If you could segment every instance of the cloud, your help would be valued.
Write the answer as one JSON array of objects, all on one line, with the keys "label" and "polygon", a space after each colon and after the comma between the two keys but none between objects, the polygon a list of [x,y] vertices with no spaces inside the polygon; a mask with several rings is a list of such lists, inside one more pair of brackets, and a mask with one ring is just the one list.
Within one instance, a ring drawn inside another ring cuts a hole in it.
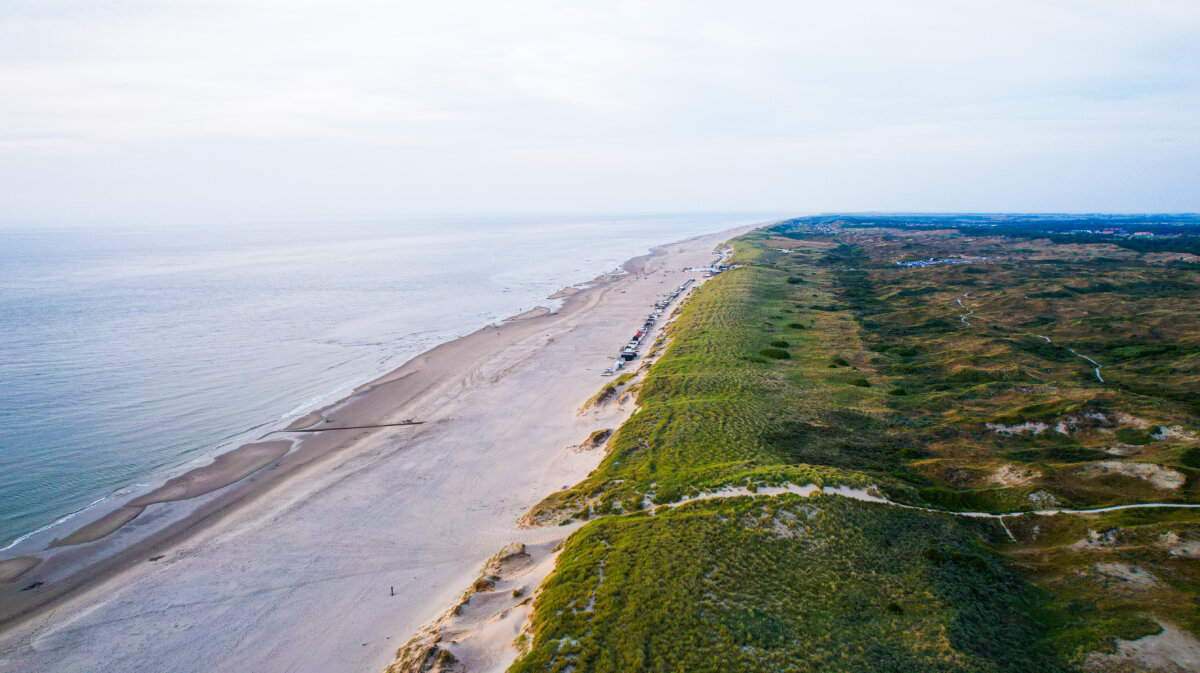
[{"label": "cloud", "polygon": [[[1200,6],[1192,0],[923,1],[757,2],[744,7],[714,2],[337,2],[250,0],[239,2],[8,3],[0,28],[0,195],[10,218],[152,215],[176,206],[216,216],[287,216],[313,208],[327,215],[569,207],[609,210],[723,208],[805,208],[813,196],[796,181],[820,179],[835,206],[855,208],[859,199],[909,206],[890,182],[872,182],[875,167],[904,158],[911,175],[942,179],[963,161],[1005,178],[985,193],[981,185],[948,183],[945,195],[921,189],[926,209],[971,202],[1011,203],[1011,208],[1085,206],[1097,185],[1154,155],[1160,186],[1195,173],[1200,155]],[[1082,172],[1079,193],[1052,198],[1010,174],[1022,160]],[[1138,189],[1134,181],[1123,206],[1134,210],[1159,204],[1200,209],[1197,194]],[[635,165],[623,175],[609,165],[614,154],[660,167],[653,188]],[[695,197],[716,173],[726,177],[721,202]],[[546,199],[539,186],[551,182],[569,196]],[[208,186],[203,204],[187,190],[196,181]],[[249,179],[260,185],[255,196],[238,188]],[[823,177],[821,166],[847,166]],[[464,204],[464,188],[478,197]]]}]

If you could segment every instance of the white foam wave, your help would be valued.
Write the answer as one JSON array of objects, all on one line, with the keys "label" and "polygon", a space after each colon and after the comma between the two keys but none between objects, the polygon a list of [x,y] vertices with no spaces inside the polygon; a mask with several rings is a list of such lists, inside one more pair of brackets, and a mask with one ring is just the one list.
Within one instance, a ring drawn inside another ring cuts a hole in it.
[{"label": "white foam wave", "polygon": [[330,392],[314,397],[280,416],[281,420],[289,419],[299,415],[311,409],[315,406],[360,384],[377,377],[376,373],[345,382]]},{"label": "white foam wave", "polygon": [[42,526],[34,530],[21,535],[16,538],[6,546],[0,548],[0,552],[10,549],[33,536],[49,530],[73,518],[79,514],[93,507],[98,504],[107,500],[109,496],[104,496],[83,507],[78,509],[63,516],[48,524]]}]

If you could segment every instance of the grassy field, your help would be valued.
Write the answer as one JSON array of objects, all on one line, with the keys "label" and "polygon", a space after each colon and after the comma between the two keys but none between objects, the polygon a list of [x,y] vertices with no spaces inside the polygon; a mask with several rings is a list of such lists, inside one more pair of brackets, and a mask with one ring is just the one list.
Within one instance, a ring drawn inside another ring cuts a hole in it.
[{"label": "grassy field", "polygon": [[[591,521],[567,541],[557,568],[539,595],[527,651],[512,670],[601,671],[1009,671],[1104,670],[1095,657],[1130,639],[1159,632],[1163,622],[1200,635],[1200,511],[1167,508],[1078,516],[1019,515],[1006,518],[1008,532],[994,521],[854,501],[832,496],[715,499],[658,507],[724,487],[759,487],[786,483],[871,487],[891,500],[932,509],[1018,513],[1041,509],[1153,502],[1200,503],[1200,326],[1198,265],[1170,251],[1140,250],[1091,239],[1079,242],[925,226],[913,229],[816,219],[792,221],[736,239],[735,268],[699,287],[670,328],[670,344],[637,390],[640,410],[616,432],[602,465],[581,484],[551,496],[530,513],[532,522]],[[986,259],[910,266],[895,262],[966,257]]]}]

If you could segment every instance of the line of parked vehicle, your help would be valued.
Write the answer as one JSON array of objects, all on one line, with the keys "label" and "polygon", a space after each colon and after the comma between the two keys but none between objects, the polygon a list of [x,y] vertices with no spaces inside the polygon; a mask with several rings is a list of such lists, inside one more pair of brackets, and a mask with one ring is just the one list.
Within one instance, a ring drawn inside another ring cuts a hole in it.
[{"label": "line of parked vehicle", "polygon": [[659,300],[655,302],[653,309],[646,319],[643,325],[624,348],[612,366],[601,373],[606,376],[613,375],[622,369],[626,363],[638,357],[638,351],[645,338],[670,304],[675,299],[686,290],[695,280],[689,279],[673,292],[665,295]]}]

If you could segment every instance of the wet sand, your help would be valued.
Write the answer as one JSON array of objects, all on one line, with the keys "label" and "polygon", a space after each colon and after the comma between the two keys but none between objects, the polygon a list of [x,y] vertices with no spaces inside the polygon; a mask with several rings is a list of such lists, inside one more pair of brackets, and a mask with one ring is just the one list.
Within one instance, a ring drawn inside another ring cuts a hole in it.
[{"label": "wet sand", "polygon": [[539,306],[516,315],[505,318],[503,322],[513,322],[551,315],[551,310],[546,307]]},{"label": "wet sand", "polygon": [[[599,375],[642,321],[656,297],[696,275],[680,269],[712,263],[712,249],[737,231],[667,245],[625,264],[631,274],[615,276],[567,298],[560,312],[486,328],[426,352],[333,405],[295,421],[290,428],[371,425],[413,418],[427,422],[417,426],[274,435],[293,442],[289,453],[259,447],[185,475],[127,504],[144,512],[94,542],[54,548],[18,582],[0,584],[0,671],[170,670],[175,671],[277,671],[380,670],[415,629],[440,612],[492,554],[513,540],[534,544],[559,532],[517,528],[515,521],[544,496],[584,477],[600,460],[599,452],[574,451],[594,430],[619,425],[618,412],[579,414],[579,407],[607,381]],[[32,582],[45,582],[32,591],[19,590]],[[226,477],[242,478],[221,488]]]},{"label": "wet sand", "polygon": [[149,493],[131,500],[124,505],[85,525],[62,539],[56,539],[50,544],[50,548],[93,542],[113,533],[139,516],[148,505],[194,498],[226,487],[238,482],[287,453],[291,446],[291,441],[273,441],[247,444],[216,457],[211,464],[193,469]]},{"label": "wet sand", "polygon": [[113,533],[132,521],[145,510],[144,506],[127,506],[122,506],[83,526],[61,539],[56,539],[50,543],[49,548],[53,548],[80,544],[97,541]]},{"label": "wet sand", "polygon": [[145,511],[146,506],[178,500],[187,500],[232,485],[255,473],[288,451],[293,444],[288,441],[257,441],[257,443],[247,444],[216,457],[210,464],[190,470],[148,493],[132,500],[61,539],[50,542],[50,548],[80,545],[85,542],[93,542],[114,533]]},{"label": "wet sand", "polygon": [[561,299],[576,294],[581,291],[580,288],[572,286],[568,286],[552,294],[547,298],[552,299]]},{"label": "wet sand", "polygon": [[292,441],[271,441],[246,444],[234,450],[217,456],[212,464],[194,469],[169,481],[161,487],[128,503],[130,507],[135,507],[193,498],[216,490],[241,480],[285,454],[291,447]]},{"label": "wet sand", "polygon": [[27,556],[22,556],[0,561],[0,582],[7,582],[14,581],[26,572],[41,562],[39,558]]}]

